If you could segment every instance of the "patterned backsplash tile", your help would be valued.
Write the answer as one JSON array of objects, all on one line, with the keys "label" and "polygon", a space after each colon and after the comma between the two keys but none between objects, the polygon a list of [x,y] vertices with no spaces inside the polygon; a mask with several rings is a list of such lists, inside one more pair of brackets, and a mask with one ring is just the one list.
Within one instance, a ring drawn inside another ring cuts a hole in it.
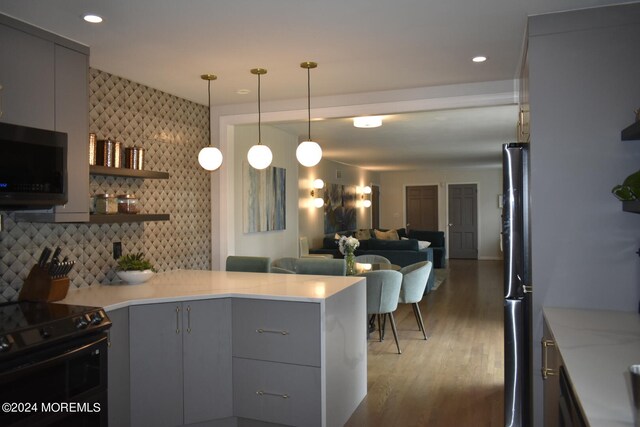
[{"label": "patterned backsplash tile", "polygon": [[69,276],[73,286],[82,287],[116,280],[112,248],[113,242],[122,242],[123,253],[142,252],[150,259],[158,271],[177,269],[211,269],[211,217],[210,174],[199,167],[197,157],[199,150],[208,144],[208,112],[207,107],[95,69],[90,69],[90,131],[97,134],[98,139],[112,138],[123,143],[124,147],[135,146],[144,148],[145,169],[169,172],[170,176],[167,180],[142,179],[94,176],[89,177],[91,195],[100,193],[135,194],[140,200],[143,213],[171,213],[171,220],[164,222],[110,224],[52,224],[15,222],[12,212],[1,212],[4,218],[4,226],[0,234],[0,302],[15,300],[24,280],[45,246],[62,248],[62,256],[77,261]]}]

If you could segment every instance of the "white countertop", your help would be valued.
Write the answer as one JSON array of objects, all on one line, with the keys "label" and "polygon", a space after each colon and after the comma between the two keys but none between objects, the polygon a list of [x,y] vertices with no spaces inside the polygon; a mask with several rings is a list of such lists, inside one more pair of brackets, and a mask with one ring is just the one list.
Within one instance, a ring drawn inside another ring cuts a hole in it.
[{"label": "white countertop", "polygon": [[544,308],[544,314],[551,329],[572,384],[591,427],[633,426],[633,415],[628,367],[633,364],[640,364],[640,315],[632,312],[551,308]]},{"label": "white countertop", "polygon": [[287,274],[234,272],[199,270],[176,270],[157,274],[146,283],[134,285],[125,284],[95,285],[69,291],[65,299],[61,303],[102,307],[108,311],[131,305],[228,297],[237,297],[285,300],[307,302],[320,302],[365,279],[352,276],[347,277]]}]

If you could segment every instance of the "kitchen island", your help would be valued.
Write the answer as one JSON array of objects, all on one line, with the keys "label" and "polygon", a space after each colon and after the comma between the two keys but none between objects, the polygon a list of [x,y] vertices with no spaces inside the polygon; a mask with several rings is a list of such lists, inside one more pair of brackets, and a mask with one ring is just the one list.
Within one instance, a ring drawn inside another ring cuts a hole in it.
[{"label": "kitchen island", "polygon": [[[546,359],[549,365],[543,366],[552,370],[545,383],[551,384],[558,381],[559,367],[568,378],[568,386],[564,394],[572,395],[573,399],[562,398],[562,391],[559,397],[554,396],[556,387],[549,387],[545,384],[545,426],[559,425],[557,421],[571,413],[571,405],[576,409],[574,418],[581,418],[589,427],[633,426],[633,414],[628,366],[640,363],[640,315],[632,312],[555,308],[544,308],[544,317],[549,334],[545,337],[552,346],[542,350],[547,352]],[[556,363],[554,352],[559,356]],[[543,365],[545,357],[543,352]]]},{"label": "kitchen island", "polygon": [[109,425],[176,425],[229,426],[268,423],[288,425],[331,426],[344,424],[367,393],[366,308],[365,279],[357,277],[340,277],[209,271],[179,270],[157,274],[147,283],[136,285],[96,285],[69,292],[63,303],[104,307],[112,321],[109,356]]}]

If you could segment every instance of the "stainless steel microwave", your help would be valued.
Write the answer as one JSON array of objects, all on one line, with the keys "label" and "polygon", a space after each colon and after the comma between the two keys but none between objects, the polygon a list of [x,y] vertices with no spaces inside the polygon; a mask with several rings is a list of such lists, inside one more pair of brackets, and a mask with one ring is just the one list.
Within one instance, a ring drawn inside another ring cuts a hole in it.
[{"label": "stainless steel microwave", "polygon": [[0,123],[0,210],[23,209],[40,209],[65,204],[67,200],[67,134],[59,132],[4,123]]}]

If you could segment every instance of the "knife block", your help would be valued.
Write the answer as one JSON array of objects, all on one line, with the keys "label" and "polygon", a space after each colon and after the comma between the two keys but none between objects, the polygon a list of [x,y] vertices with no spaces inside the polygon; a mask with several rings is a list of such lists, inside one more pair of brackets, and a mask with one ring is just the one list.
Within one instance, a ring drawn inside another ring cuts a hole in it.
[{"label": "knife block", "polygon": [[43,268],[36,264],[31,270],[19,294],[18,300],[39,301],[44,301],[49,302],[62,300],[66,297],[69,287],[70,281],[68,277],[59,278],[53,279],[49,274],[48,269],[48,265]]}]

